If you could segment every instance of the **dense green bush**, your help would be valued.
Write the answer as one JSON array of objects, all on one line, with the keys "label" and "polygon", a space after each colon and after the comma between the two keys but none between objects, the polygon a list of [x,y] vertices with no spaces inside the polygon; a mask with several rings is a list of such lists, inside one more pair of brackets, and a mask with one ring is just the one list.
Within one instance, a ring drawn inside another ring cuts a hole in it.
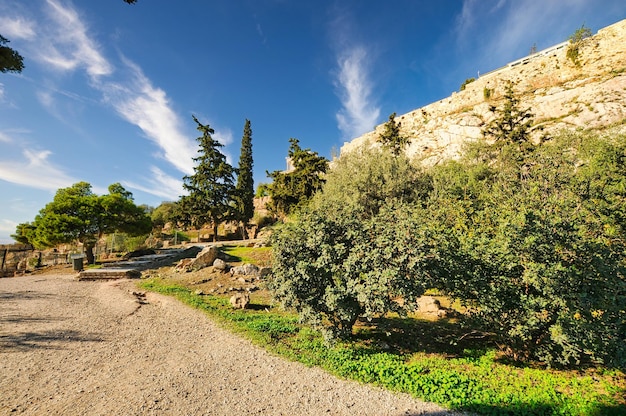
[{"label": "dense green bush", "polygon": [[468,321],[475,332],[477,324],[509,356],[516,360],[538,360],[552,366],[566,366],[588,361],[626,367],[626,244],[626,147],[624,137],[602,137],[580,133],[565,133],[540,145],[534,145],[524,136],[516,135],[510,140],[496,140],[495,145],[474,144],[462,161],[450,161],[422,173],[400,155],[396,157],[387,151],[367,150],[341,158],[326,178],[326,184],[296,220],[274,233],[274,276],[271,286],[277,299],[285,306],[295,308],[304,320],[326,329],[329,336],[349,336],[358,317],[375,317],[391,311],[402,313],[414,308],[415,298],[431,287],[459,300],[468,309]]},{"label": "dense green bush", "polygon": [[348,337],[352,332],[352,328],[358,317],[370,318],[390,311],[401,312],[414,309],[416,298],[432,285],[432,275],[427,272],[436,267],[434,251],[432,231],[418,226],[421,209],[416,203],[420,196],[420,189],[428,189],[428,183],[403,156],[393,156],[389,151],[369,150],[345,156],[327,176],[323,191],[314,198],[309,208],[300,214],[297,222],[287,224],[275,232],[273,238],[274,255],[273,278],[270,284],[276,298],[283,306],[296,308],[303,320],[324,329],[328,337]]},{"label": "dense green bush", "polygon": [[[563,135],[535,149],[531,157],[519,155],[506,161],[499,156],[489,163],[481,162],[450,163],[433,171],[435,190],[429,214],[434,220],[447,223],[461,246],[456,265],[451,263],[449,278],[440,282],[441,288],[471,308],[472,316],[493,334],[503,349],[517,359],[537,359],[552,365],[569,365],[588,358],[618,366],[626,365],[626,289],[624,255],[624,230],[626,186],[626,150],[624,146],[589,135]],[[514,143],[503,147],[502,156],[520,150]]]}]

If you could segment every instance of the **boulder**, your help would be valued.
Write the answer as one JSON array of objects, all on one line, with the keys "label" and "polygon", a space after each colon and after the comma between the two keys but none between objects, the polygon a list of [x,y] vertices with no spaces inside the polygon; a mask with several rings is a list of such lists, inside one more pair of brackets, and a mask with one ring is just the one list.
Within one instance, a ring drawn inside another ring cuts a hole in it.
[{"label": "boulder", "polygon": [[249,303],[250,302],[250,298],[248,294],[246,293],[237,293],[230,297],[230,302],[233,307],[233,308],[240,309],[245,309]]},{"label": "boulder", "polygon": [[447,317],[450,310],[446,308],[441,306],[440,302],[435,298],[431,296],[422,296],[417,300],[418,306],[418,311],[422,313],[436,316],[440,318],[444,318]]},{"label": "boulder", "polygon": [[189,265],[190,269],[194,270],[198,270],[212,265],[218,257],[218,251],[217,247],[213,246],[207,246],[193,259]]},{"label": "boulder", "polygon": [[250,264],[242,264],[244,265],[234,267],[230,269],[232,276],[236,275],[255,276],[255,277],[260,275],[260,271],[258,267],[256,265]]},{"label": "boulder", "polygon": [[213,267],[218,270],[225,271],[227,271],[229,267],[229,266],[225,261],[219,258],[217,258],[213,263]]}]

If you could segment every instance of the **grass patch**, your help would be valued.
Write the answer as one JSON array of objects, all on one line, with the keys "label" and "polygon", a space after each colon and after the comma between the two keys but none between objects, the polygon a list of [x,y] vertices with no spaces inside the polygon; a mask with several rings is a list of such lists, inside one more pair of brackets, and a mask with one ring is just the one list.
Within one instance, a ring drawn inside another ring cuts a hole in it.
[{"label": "grass patch", "polygon": [[375,327],[360,325],[352,342],[339,343],[327,348],[320,333],[298,323],[297,315],[276,310],[269,305],[257,305],[251,310],[233,310],[224,298],[196,295],[189,289],[158,279],[151,279],[139,283],[142,288],[175,297],[185,303],[205,312],[225,327],[243,335],[272,352],[310,366],[318,366],[338,376],[385,387],[392,390],[410,393],[416,397],[455,409],[472,411],[480,414],[501,415],[626,415],[626,381],[623,373],[617,370],[593,369],[578,371],[561,371],[516,366],[500,361],[494,349],[477,348],[470,339],[459,342],[459,327],[452,322],[441,321],[433,322],[411,319],[386,319],[379,321]]},{"label": "grass patch", "polygon": [[232,245],[226,245],[219,248],[224,252],[238,261],[245,263],[250,263],[265,267],[270,265],[271,261],[271,247],[251,247]]}]

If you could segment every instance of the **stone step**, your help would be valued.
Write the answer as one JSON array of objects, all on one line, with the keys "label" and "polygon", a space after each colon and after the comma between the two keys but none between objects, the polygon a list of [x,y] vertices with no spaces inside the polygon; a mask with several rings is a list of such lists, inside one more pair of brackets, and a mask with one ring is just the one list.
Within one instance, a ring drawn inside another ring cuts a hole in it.
[{"label": "stone step", "polygon": [[93,280],[113,280],[117,279],[140,278],[141,272],[133,268],[103,268],[99,269],[90,269],[81,271],[76,279],[80,281]]}]

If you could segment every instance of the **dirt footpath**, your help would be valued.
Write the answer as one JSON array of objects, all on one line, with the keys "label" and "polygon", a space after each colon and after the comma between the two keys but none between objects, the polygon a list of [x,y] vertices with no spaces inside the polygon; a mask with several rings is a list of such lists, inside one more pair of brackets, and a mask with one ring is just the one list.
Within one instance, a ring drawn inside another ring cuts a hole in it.
[{"label": "dirt footpath", "polygon": [[248,342],[217,327],[203,314],[167,297],[149,293],[143,298],[131,281],[97,282],[78,282],[70,275],[36,275],[0,279],[0,414],[57,415],[374,415],[452,415],[434,405],[418,401],[407,395],[398,395],[379,389],[339,380],[316,368],[310,368],[272,356]]}]

